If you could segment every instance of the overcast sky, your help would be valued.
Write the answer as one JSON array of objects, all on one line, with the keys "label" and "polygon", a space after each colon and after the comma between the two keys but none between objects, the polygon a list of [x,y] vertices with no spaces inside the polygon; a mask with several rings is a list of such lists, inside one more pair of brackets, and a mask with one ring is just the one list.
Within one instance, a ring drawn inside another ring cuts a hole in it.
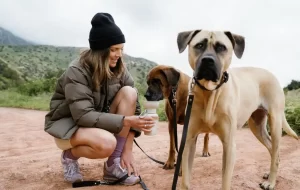
[{"label": "overcast sky", "polygon": [[142,57],[162,64],[171,65],[183,71],[191,76],[192,72],[187,61],[187,51],[179,55],[176,42],[178,32],[187,30],[200,29],[227,30],[242,35],[246,38],[246,47],[242,59],[233,58],[232,66],[254,66],[268,69],[277,76],[282,86],[286,85],[293,79],[300,80],[300,41],[299,37],[300,31],[300,0],[294,0],[204,0],[198,0],[192,1],[184,0],[143,0],[27,0],[0,0],[0,25],[23,38],[38,43],[63,46],[73,46],[88,47],[88,37],[91,26],[90,21],[97,12],[109,12],[114,18],[116,23],[122,30],[126,37],[125,52],[134,57]]}]

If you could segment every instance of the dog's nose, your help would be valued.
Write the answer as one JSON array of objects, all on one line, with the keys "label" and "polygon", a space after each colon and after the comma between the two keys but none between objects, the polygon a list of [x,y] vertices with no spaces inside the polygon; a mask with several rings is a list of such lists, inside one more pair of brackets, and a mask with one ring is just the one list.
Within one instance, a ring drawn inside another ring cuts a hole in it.
[{"label": "dog's nose", "polygon": [[202,67],[204,67],[211,66],[215,64],[215,60],[214,56],[208,55],[206,56],[201,59],[201,63]]},{"label": "dog's nose", "polygon": [[144,95],[145,98],[149,98],[151,95],[148,90],[147,90],[145,94]]}]

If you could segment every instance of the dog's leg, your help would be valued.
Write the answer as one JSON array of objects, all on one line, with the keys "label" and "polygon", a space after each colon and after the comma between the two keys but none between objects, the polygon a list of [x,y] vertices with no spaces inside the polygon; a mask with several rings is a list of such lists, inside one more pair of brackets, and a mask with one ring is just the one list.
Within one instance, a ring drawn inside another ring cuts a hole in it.
[{"label": "dog's leg", "polygon": [[269,117],[270,129],[272,141],[271,157],[270,174],[268,180],[268,181],[261,183],[260,186],[262,189],[269,190],[273,190],[276,184],[276,180],[278,171],[279,161],[279,146],[282,133],[282,115],[277,111],[272,111],[274,112],[270,112]]},{"label": "dog's leg", "polygon": [[236,122],[232,122],[231,124],[227,124],[223,122],[221,127],[223,128],[219,131],[222,131],[219,135],[220,140],[222,141],[223,149],[222,169],[222,190],[230,190],[232,177],[233,173],[236,155],[236,144],[235,140],[236,130]]},{"label": "dog's leg", "polygon": [[175,156],[175,144],[174,133],[174,129],[172,123],[172,121],[169,121],[168,127],[169,129],[169,135],[170,139],[169,152],[168,160],[167,161],[163,167],[163,169],[172,169],[174,168]]},{"label": "dog's leg", "polygon": [[209,142],[209,133],[206,133],[204,138],[204,142],[203,151],[202,157],[209,157],[210,155],[208,146]]},{"label": "dog's leg", "polygon": [[190,131],[194,131],[189,129],[188,131],[186,142],[183,153],[182,158],[181,168],[182,170],[182,177],[181,190],[186,190],[190,189],[190,185],[191,175],[194,158],[196,146],[197,138],[197,134],[191,134],[194,132],[189,132]]},{"label": "dog's leg", "polygon": [[[271,156],[271,149],[272,147],[271,142],[271,138],[269,134],[268,133],[266,125],[267,125],[267,115],[264,111],[260,110],[256,110],[251,116],[251,117],[248,121],[248,125],[252,132],[255,136],[268,150]],[[268,179],[269,175],[269,173],[265,173],[267,174],[264,174],[263,179]]]}]

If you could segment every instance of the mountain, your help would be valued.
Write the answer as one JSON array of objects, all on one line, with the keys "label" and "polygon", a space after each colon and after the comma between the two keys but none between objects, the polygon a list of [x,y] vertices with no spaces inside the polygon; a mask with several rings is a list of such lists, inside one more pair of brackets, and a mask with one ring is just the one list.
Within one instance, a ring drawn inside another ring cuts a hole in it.
[{"label": "mountain", "polygon": [[[45,45],[38,45],[26,44],[27,41],[14,35],[1,27],[0,34],[2,30],[2,35],[0,35],[0,90],[8,88],[10,85],[22,82],[45,77],[54,73],[59,73],[67,67],[72,60],[79,56],[79,54],[82,48],[78,47],[64,47]],[[143,58],[134,57],[127,54],[124,55],[124,60],[130,72],[138,85],[142,87],[146,85],[145,77],[151,68],[158,64],[154,62]],[[10,45],[6,45],[9,41]]]},{"label": "mountain", "polygon": [[11,32],[1,27],[0,28],[0,45],[34,45],[34,43],[27,41],[15,35]]}]

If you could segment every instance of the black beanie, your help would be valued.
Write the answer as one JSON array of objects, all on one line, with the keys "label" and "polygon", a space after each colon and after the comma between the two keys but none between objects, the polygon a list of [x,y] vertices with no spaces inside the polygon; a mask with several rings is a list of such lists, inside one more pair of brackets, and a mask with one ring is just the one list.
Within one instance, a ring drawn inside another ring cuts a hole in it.
[{"label": "black beanie", "polygon": [[91,23],[92,27],[90,31],[89,37],[89,41],[90,47],[93,50],[99,50],[103,49],[108,48],[112,45],[123,43],[125,43],[125,38],[120,28],[116,25],[112,16],[108,13],[98,13],[92,18]]}]

